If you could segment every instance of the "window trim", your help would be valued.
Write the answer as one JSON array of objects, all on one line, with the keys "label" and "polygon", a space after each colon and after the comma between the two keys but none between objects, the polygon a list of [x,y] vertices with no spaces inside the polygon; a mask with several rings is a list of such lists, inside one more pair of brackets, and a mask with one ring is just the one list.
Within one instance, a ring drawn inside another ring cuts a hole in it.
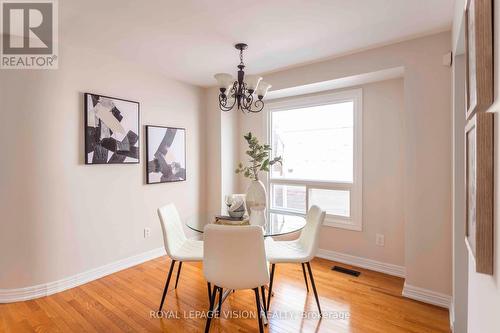
[{"label": "window trim", "polygon": [[272,179],[269,172],[266,176],[266,185],[268,192],[268,206],[270,212],[291,214],[304,216],[306,214],[293,212],[289,210],[277,210],[271,208],[271,184],[302,185],[306,187],[306,210],[308,209],[309,201],[309,188],[336,189],[348,189],[351,195],[350,200],[351,217],[346,217],[328,214],[323,225],[327,226],[356,231],[362,231],[363,227],[362,218],[362,192],[363,156],[362,152],[363,130],[363,121],[362,88],[353,89],[319,94],[286,98],[274,101],[268,101],[266,104],[266,115],[265,119],[266,137],[266,142],[271,144],[272,128],[272,113],[301,108],[318,106],[349,101],[353,101],[354,114],[353,171],[353,182],[314,181],[299,179]]}]

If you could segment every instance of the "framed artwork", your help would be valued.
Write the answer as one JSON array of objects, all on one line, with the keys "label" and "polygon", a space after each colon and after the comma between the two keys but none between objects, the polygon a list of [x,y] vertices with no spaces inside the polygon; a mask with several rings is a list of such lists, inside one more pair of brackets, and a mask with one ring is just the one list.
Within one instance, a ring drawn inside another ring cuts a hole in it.
[{"label": "framed artwork", "polygon": [[466,116],[469,120],[474,113],[485,111],[493,102],[494,95],[493,86],[493,41],[492,0],[468,0],[464,16],[466,25],[465,34],[466,58]]},{"label": "framed artwork", "polygon": [[155,126],[146,126],[146,137],[147,173],[146,177],[147,184],[151,184],[182,181],[186,181],[186,130],[182,128]]},{"label": "framed artwork", "polygon": [[88,93],[84,93],[85,107],[85,164],[118,164],[139,163],[139,103],[122,99]]},{"label": "framed artwork", "polygon": [[480,113],[475,113],[468,123],[465,129],[465,144],[466,206],[466,235],[465,239],[468,249],[475,258],[476,272],[488,274],[493,274],[493,243],[494,239],[493,232],[494,219],[493,212],[493,146],[494,141],[493,134],[493,114],[484,112]]}]

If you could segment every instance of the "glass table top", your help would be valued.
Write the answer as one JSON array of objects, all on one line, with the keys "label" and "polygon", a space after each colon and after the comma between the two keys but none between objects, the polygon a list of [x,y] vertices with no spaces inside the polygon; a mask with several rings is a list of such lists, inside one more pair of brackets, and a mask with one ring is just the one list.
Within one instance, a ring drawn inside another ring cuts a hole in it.
[{"label": "glass table top", "polygon": [[[288,234],[299,231],[305,226],[306,222],[304,217],[292,215],[273,213],[267,214],[266,222],[264,226],[264,237],[277,236]],[[186,224],[192,230],[202,233],[206,224],[215,223],[215,215],[205,214],[200,214],[187,219]]]}]

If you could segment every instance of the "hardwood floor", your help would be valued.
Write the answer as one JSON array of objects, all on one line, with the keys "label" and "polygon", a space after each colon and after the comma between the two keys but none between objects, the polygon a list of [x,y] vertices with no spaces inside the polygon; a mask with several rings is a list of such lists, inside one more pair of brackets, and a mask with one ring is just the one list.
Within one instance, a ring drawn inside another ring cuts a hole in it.
[{"label": "hardwood floor", "polygon": [[[207,287],[202,272],[201,264],[184,263],[178,287],[175,291],[172,283],[164,305],[164,315],[171,318],[156,318],[152,315],[159,304],[170,261],[167,257],[162,257],[66,291],[36,300],[6,304],[0,304],[0,332],[197,332],[203,331],[205,323],[205,312],[208,307]],[[317,309],[312,291],[306,292],[301,265],[277,264],[270,313],[270,322],[265,332],[384,332],[450,332],[448,310],[401,297],[403,279],[359,268],[362,273],[358,278],[329,270],[334,262],[321,259],[314,259],[312,266],[325,319],[301,318],[302,311],[309,311],[313,316]],[[212,321],[211,332],[258,332],[257,320],[253,318],[234,318],[235,313],[247,317],[256,309],[253,291],[238,291],[230,295],[222,307],[224,314]],[[350,316],[346,319],[335,319],[345,312]]]}]

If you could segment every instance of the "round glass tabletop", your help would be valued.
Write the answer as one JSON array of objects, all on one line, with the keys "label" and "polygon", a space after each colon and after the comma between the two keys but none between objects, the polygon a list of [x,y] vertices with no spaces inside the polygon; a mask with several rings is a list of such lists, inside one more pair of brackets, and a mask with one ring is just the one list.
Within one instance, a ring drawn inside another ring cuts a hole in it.
[{"label": "round glass tabletop", "polygon": [[[300,216],[273,213],[269,213],[264,227],[264,237],[284,235],[299,231],[305,226],[306,222],[305,218]],[[201,214],[187,219],[186,225],[191,229],[198,232],[203,233],[205,225],[215,222],[215,215]]]}]

